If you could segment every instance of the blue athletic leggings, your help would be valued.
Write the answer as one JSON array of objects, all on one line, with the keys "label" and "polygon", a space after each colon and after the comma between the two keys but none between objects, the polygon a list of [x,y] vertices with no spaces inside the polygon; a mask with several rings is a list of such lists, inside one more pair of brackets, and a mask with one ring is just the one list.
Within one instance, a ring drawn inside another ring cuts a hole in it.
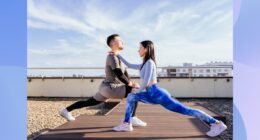
[{"label": "blue athletic leggings", "polygon": [[215,119],[204,112],[200,110],[196,109],[190,108],[184,105],[178,101],[174,98],[171,97],[170,93],[166,90],[162,88],[158,88],[160,87],[156,84],[155,84],[150,87],[146,91],[138,93],[130,93],[127,97],[127,102],[126,107],[125,118],[124,122],[130,123],[130,118],[132,115],[133,110],[136,102],[140,101],[144,103],[155,104],[159,104],[163,106],[165,108],[171,111],[179,113],[185,115],[187,115],[195,117],[201,120],[206,121],[210,123],[215,123],[216,121],[216,119]]}]

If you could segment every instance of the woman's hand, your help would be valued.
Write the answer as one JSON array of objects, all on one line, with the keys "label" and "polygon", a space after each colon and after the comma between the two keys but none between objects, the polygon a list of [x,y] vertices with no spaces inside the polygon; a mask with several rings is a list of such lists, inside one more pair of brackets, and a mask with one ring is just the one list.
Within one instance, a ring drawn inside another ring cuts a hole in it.
[{"label": "woman's hand", "polygon": [[108,52],[110,55],[114,55],[114,52],[110,51]]},{"label": "woman's hand", "polygon": [[139,87],[133,87],[131,91],[132,93],[136,93],[138,91]]},{"label": "woman's hand", "polygon": [[120,53],[118,52],[109,51],[108,53],[112,55],[118,55]]},{"label": "woman's hand", "polygon": [[132,82],[132,91],[130,91],[135,93],[140,87],[140,85],[138,83],[134,82]]}]

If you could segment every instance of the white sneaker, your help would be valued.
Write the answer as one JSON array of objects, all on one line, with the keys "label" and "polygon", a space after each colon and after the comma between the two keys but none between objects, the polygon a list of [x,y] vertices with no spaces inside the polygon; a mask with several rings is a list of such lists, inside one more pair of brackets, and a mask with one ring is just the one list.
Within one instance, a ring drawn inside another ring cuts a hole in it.
[{"label": "white sneaker", "polygon": [[136,117],[132,117],[130,121],[131,122],[133,126],[139,127],[143,127],[147,126],[147,123]]},{"label": "white sneaker", "polygon": [[60,115],[69,121],[74,121],[75,119],[69,111],[68,113],[68,111],[65,107],[63,110],[62,108],[59,112]]},{"label": "white sneaker", "polygon": [[217,136],[227,129],[227,126],[221,121],[217,124],[213,124],[210,129],[211,130],[207,132],[207,135],[211,137],[216,137]]},{"label": "white sneaker", "polygon": [[121,124],[115,127],[113,127],[114,132],[115,131],[122,132],[122,131],[127,132],[133,131],[133,129],[132,124],[122,123]]}]

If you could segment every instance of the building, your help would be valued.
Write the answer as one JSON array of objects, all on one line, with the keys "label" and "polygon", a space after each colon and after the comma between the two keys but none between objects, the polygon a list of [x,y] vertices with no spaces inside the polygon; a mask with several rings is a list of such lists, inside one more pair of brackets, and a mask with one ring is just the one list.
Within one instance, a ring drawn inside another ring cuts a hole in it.
[{"label": "building", "polygon": [[204,64],[200,65],[197,65],[193,66],[192,63],[183,63],[183,66],[175,66],[163,67],[161,73],[160,71],[160,75],[165,75],[168,77],[231,77],[233,74],[233,66],[232,62],[211,62],[209,63]]}]

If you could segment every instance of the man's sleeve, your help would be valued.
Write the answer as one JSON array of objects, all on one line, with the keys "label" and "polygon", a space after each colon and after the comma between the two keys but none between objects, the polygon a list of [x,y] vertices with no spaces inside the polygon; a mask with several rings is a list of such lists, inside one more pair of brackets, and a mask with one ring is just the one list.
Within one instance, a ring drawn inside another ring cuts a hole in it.
[{"label": "man's sleeve", "polygon": [[109,63],[109,64],[111,67],[113,71],[119,80],[125,84],[128,85],[130,81],[128,77],[123,73],[120,66],[120,62],[118,61],[120,61],[116,55],[109,55],[108,59]]},{"label": "man's sleeve", "polygon": [[124,74],[123,74],[121,69],[117,68],[113,70],[113,71],[120,81],[122,82],[126,85],[128,85],[130,81],[128,77]]},{"label": "man's sleeve", "polygon": [[116,56],[117,55],[109,55],[108,60],[110,65],[112,69],[113,70],[117,68],[121,69],[120,65],[119,60]]},{"label": "man's sleeve", "polygon": [[124,75],[129,79],[130,79],[129,75],[127,71],[128,70],[125,70]]}]

